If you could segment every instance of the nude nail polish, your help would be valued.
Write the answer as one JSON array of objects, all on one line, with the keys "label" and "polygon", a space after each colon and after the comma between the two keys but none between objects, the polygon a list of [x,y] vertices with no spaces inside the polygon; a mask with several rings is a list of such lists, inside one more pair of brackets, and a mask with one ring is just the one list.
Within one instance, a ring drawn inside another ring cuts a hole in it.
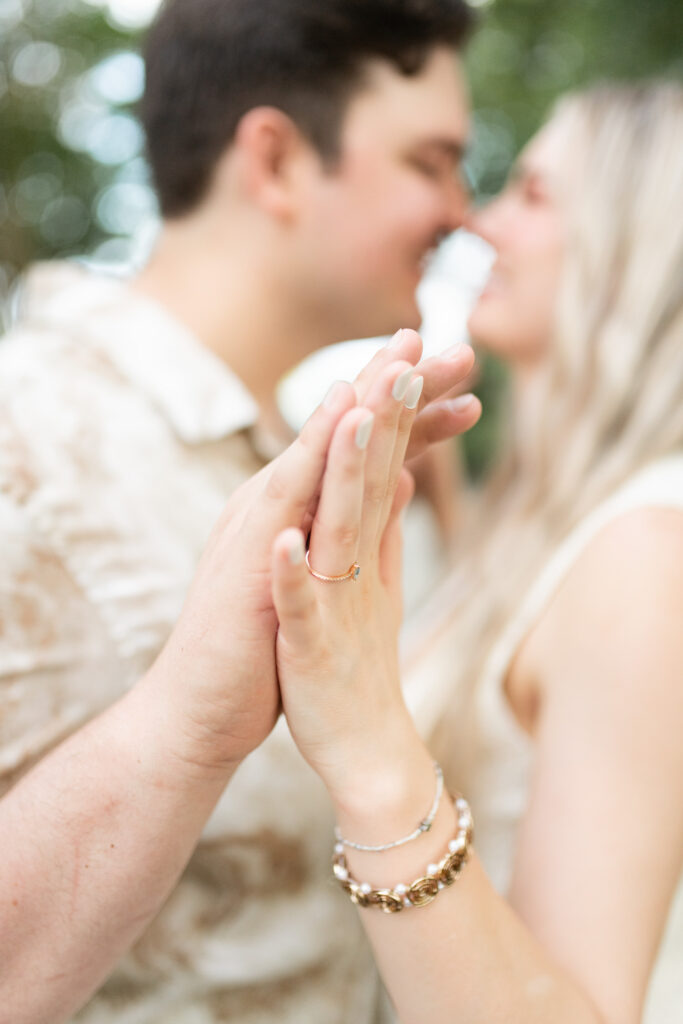
[{"label": "nude nail polish", "polygon": [[475,396],[471,393],[467,393],[451,400],[449,404],[452,410],[458,412],[462,411],[467,408]]},{"label": "nude nail polish", "polygon": [[404,402],[405,407],[410,410],[414,409],[418,403],[423,389],[424,379],[422,376],[418,376],[411,382],[405,395]]},{"label": "nude nail polish", "polygon": [[304,549],[303,538],[301,534],[293,535],[288,546],[288,554],[289,560],[292,565],[300,565],[304,560]]},{"label": "nude nail polish", "polygon": [[335,381],[330,387],[322,403],[328,408],[334,406],[342,381]]},{"label": "nude nail polish", "polygon": [[398,401],[403,401],[413,376],[414,371],[414,367],[410,367],[398,376],[394,384],[392,391],[393,398]]}]

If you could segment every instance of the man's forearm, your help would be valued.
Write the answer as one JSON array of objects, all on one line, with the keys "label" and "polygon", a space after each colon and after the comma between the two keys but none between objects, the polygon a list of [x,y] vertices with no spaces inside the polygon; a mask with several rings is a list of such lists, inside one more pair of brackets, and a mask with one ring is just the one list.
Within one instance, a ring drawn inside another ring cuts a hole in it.
[{"label": "man's forearm", "polygon": [[233,771],[207,773],[178,757],[172,731],[154,692],[143,683],[49,754],[0,801],[0,839],[3,867],[0,877],[0,1024],[59,1024],[84,1003],[159,910],[188,861],[205,824]]}]

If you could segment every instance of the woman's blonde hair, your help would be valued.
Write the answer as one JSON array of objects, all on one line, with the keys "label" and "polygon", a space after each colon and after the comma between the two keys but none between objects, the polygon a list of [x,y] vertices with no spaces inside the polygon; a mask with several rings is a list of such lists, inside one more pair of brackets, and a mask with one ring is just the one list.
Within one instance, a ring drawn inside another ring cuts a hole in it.
[{"label": "woman's blonde hair", "polygon": [[[442,592],[438,648],[449,647],[448,664],[458,664],[453,692],[471,693],[482,671],[492,644],[555,546],[579,520],[637,470],[656,459],[683,448],[683,104],[683,87],[673,81],[602,85],[561,100],[551,117],[567,153],[564,187],[568,200],[569,236],[557,306],[555,331],[538,381],[531,424],[527,413],[523,438],[513,422],[507,454],[482,495],[476,538],[472,538],[466,567]],[[438,729],[439,749],[449,743],[451,713]],[[463,714],[459,700],[452,714]]]}]

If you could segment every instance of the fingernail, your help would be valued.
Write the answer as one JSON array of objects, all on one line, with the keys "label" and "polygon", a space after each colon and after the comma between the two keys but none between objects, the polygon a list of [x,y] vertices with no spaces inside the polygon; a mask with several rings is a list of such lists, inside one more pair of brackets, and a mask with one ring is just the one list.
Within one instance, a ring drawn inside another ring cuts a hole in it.
[{"label": "fingernail", "polygon": [[288,546],[288,554],[289,560],[292,565],[300,565],[304,560],[304,549],[303,536],[299,533],[292,536]]},{"label": "fingernail", "polygon": [[356,431],[355,440],[356,445],[360,450],[364,450],[367,446],[371,436],[374,423],[374,416],[371,414],[360,423]]},{"label": "fingernail", "polygon": [[398,347],[401,343],[403,339],[404,329],[399,329],[387,343],[387,347],[391,348]]},{"label": "fingernail", "polygon": [[414,371],[414,367],[410,367],[399,375],[394,384],[392,391],[392,397],[398,401],[403,401],[410,384]]},{"label": "fingernail", "polygon": [[462,395],[455,398],[450,401],[450,406],[453,411],[462,411],[468,406],[475,397],[473,393],[469,393]]},{"label": "fingernail", "polygon": [[463,347],[463,342],[458,342],[453,345],[449,347],[441,353],[441,358],[452,358],[459,354]]},{"label": "fingernail", "polygon": [[423,376],[417,376],[411,383],[405,395],[404,404],[407,409],[412,410],[417,406],[423,388],[424,380]]},{"label": "fingernail", "polygon": [[334,406],[337,398],[344,383],[340,381],[335,381],[329,389],[322,403],[328,408]]}]

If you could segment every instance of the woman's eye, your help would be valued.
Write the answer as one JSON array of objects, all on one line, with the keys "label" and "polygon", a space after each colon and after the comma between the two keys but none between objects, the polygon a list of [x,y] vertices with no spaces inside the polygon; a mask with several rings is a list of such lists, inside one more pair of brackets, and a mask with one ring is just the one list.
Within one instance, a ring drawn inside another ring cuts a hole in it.
[{"label": "woman's eye", "polygon": [[543,188],[539,187],[538,183],[531,181],[529,181],[524,184],[522,191],[523,197],[526,202],[536,205],[544,202],[546,195]]}]

